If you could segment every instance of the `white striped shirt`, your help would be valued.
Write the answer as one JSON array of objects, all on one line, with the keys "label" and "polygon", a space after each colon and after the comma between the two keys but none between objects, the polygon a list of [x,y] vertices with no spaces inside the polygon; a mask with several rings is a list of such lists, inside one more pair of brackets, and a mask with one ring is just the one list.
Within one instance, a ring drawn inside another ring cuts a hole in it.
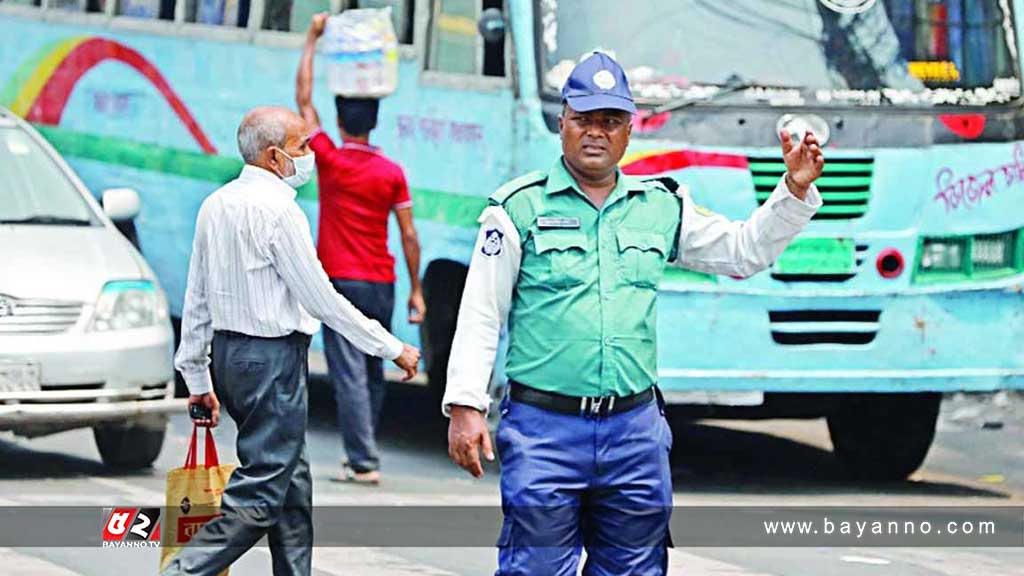
[{"label": "white striped shirt", "polygon": [[225,330],[260,337],[281,337],[297,331],[312,335],[319,329],[319,318],[365,353],[388,359],[398,358],[404,345],[376,321],[366,317],[334,289],[316,256],[308,221],[295,201],[296,191],[275,175],[259,167],[246,165],[237,179],[221,187],[203,202],[198,215],[182,318],[181,341],[175,359],[175,366],[182,374],[191,394],[203,394],[211,390],[208,351],[214,330]]}]

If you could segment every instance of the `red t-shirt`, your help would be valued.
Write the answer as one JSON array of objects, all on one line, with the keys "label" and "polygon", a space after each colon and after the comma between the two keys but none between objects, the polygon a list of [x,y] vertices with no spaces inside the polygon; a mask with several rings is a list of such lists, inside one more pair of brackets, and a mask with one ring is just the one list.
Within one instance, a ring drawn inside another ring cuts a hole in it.
[{"label": "red t-shirt", "polygon": [[323,131],[319,131],[311,138],[310,145],[316,156],[320,208],[318,240],[318,256],[329,278],[393,283],[395,279],[394,258],[388,251],[388,218],[392,210],[408,207],[412,204],[404,173],[398,165],[388,159],[375,147],[353,143],[345,143],[339,149]]}]

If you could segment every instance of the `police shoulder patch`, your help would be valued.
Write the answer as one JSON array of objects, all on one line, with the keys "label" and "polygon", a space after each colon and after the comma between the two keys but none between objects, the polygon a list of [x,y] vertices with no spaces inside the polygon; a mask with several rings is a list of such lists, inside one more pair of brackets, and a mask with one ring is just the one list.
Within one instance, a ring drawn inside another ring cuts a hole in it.
[{"label": "police shoulder patch", "polygon": [[499,229],[487,229],[485,232],[485,236],[481,251],[485,256],[493,257],[494,256],[501,255],[504,235]]},{"label": "police shoulder patch", "polygon": [[490,196],[490,200],[494,203],[499,204],[504,204],[511,196],[520,191],[536,185],[541,185],[547,181],[547,174],[543,171],[537,170],[518,177],[506,183],[500,187]]}]

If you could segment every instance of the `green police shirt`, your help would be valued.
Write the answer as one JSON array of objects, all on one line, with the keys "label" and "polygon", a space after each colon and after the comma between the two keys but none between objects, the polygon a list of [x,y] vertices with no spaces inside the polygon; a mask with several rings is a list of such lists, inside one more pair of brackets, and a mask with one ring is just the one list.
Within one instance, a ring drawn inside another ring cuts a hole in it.
[{"label": "green police shirt", "polygon": [[508,327],[507,377],[532,387],[573,396],[624,396],[645,390],[657,382],[656,293],[665,265],[669,260],[703,272],[747,276],[767,267],[806,224],[822,201],[813,185],[803,201],[790,194],[783,183],[747,222],[731,222],[690,202],[685,192],[668,180],[644,179],[619,173],[616,185],[600,209],[583,194],[560,159],[548,172],[534,172],[511,181],[495,193],[480,219],[481,227],[470,266],[453,343],[443,408],[456,404],[488,409],[487,383],[491,376],[502,324]]},{"label": "green police shirt", "polygon": [[539,181],[516,190],[502,189],[490,199],[504,208],[522,241],[522,257],[508,321],[509,345],[506,373],[510,378],[536,388],[574,396],[622,396],[645,390],[656,382],[656,325],[655,298],[666,261],[672,255],[680,220],[680,199],[658,182],[648,182],[619,173],[616,185],[600,209],[596,208],[579,188],[561,160]]}]

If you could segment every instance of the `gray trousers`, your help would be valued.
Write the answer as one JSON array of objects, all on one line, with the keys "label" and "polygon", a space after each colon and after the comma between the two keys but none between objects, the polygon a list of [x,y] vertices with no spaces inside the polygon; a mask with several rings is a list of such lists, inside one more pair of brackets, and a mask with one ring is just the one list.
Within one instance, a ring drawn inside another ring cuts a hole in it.
[{"label": "gray trousers", "polygon": [[[338,409],[338,421],[350,466],[357,472],[376,470],[380,468],[380,457],[375,436],[380,413],[385,396],[386,386],[382,359],[365,354],[324,324],[323,331],[326,359]],[[386,329],[390,329],[394,305],[394,284],[338,279],[331,279],[335,289],[347,299],[366,316],[379,322]]]},{"label": "gray trousers", "polygon": [[237,451],[239,466],[232,474],[222,496],[221,516],[205,524],[162,574],[166,576],[181,574],[211,576],[218,574],[266,535],[268,539],[274,576],[309,575],[311,571],[312,537],[312,486],[305,441],[307,422],[307,359],[310,337],[300,333],[280,338],[259,338],[218,330],[213,339],[213,372],[217,394],[222,406],[238,426]]}]

